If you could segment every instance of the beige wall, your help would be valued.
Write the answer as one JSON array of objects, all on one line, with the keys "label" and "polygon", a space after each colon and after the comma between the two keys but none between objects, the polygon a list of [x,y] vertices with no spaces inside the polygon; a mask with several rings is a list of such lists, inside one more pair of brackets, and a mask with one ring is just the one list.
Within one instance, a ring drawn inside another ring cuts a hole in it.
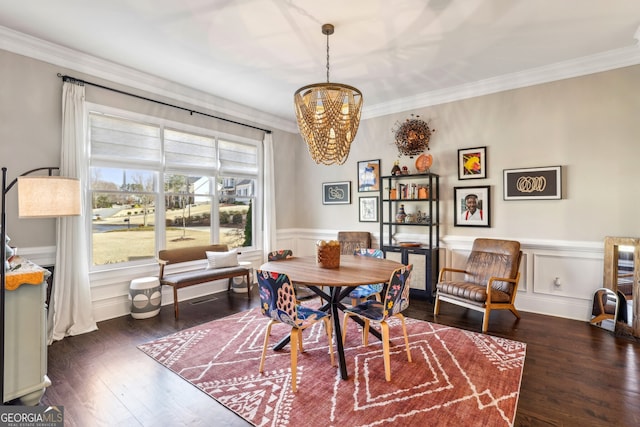
[{"label": "beige wall", "polygon": [[[18,174],[37,167],[60,165],[62,81],[56,73],[67,74],[99,84],[215,115],[222,116],[217,113],[126,87],[72,70],[66,69],[23,56],[0,50],[0,67],[2,78],[0,82],[0,121],[0,151],[1,165],[8,168],[7,175],[9,181],[14,179]],[[263,132],[200,115],[191,115],[187,112],[119,94],[91,86],[86,86],[87,101],[150,115],[158,116],[192,125],[261,140]],[[50,246],[55,244],[55,220],[48,219],[34,220],[17,220],[17,192],[15,187],[7,195],[7,231],[12,240],[11,244],[20,247]],[[295,183],[295,159],[300,136],[274,128],[273,137],[277,152],[276,161],[276,174],[278,182]],[[295,220],[295,212],[290,209],[284,209],[277,217],[278,227],[290,227]],[[276,196],[278,206],[295,206],[295,194],[291,192],[279,192]],[[251,124],[250,122],[232,117],[225,118]],[[267,126],[255,125],[262,128]]]},{"label": "beige wall", "polygon": [[[274,130],[277,221],[279,245],[293,248],[300,254],[311,253],[316,239],[333,237],[338,229],[378,231],[378,224],[358,222],[358,197],[373,193],[357,193],[356,163],[363,160],[381,159],[382,173],[388,174],[397,155],[392,130],[412,114],[418,114],[437,129],[430,148],[435,160],[432,170],[441,175],[442,213],[441,237],[446,238],[446,248],[441,262],[451,264],[464,258],[473,236],[512,237],[524,241],[525,249],[518,303],[520,310],[580,319],[588,318],[593,290],[602,285],[602,260],[599,243],[607,235],[640,236],[636,214],[640,209],[640,200],[635,189],[640,146],[637,140],[640,112],[640,65],[612,71],[469,99],[363,121],[345,166],[323,166],[313,163],[298,133]],[[113,87],[120,86],[76,71],[0,50],[0,165],[8,167],[10,180],[18,173],[40,166],[58,166],[60,156],[61,82],[56,73],[68,74]],[[564,199],[549,201],[502,201],[502,172],[504,168],[562,165],[564,173]],[[103,320],[129,313],[128,288],[131,277],[157,274],[157,265],[150,263],[131,270],[92,274],[92,300],[96,319]],[[17,220],[17,192],[14,188],[8,195],[7,227],[13,244],[25,250],[31,258],[46,265],[54,262],[55,220]],[[453,227],[453,186],[491,185],[492,228]],[[87,100],[224,131],[238,130],[231,125],[88,87]],[[457,149],[486,145],[488,157],[488,178],[463,181],[457,179]],[[352,181],[352,203],[348,205],[321,205],[321,182]],[[212,99],[203,94],[200,103],[218,111],[229,101]],[[237,121],[255,120],[264,123],[265,113],[257,112]],[[263,261],[260,253],[242,254],[257,266]],[[181,103],[152,93],[136,92],[141,95],[177,104]],[[187,299],[213,292],[208,287],[183,296]],[[260,133],[246,128],[244,136],[261,138]],[[562,286],[554,286],[554,277],[562,278]],[[166,304],[172,303],[170,293],[163,295]]]},{"label": "beige wall", "polygon": [[[7,173],[8,181],[12,180],[19,174],[38,167],[59,166],[60,161],[61,121],[61,82],[56,76],[57,69],[39,61],[16,55],[0,50],[0,123],[0,164],[8,169]],[[12,239],[11,244],[20,247],[53,245],[55,241],[55,221],[50,219],[24,220],[17,220],[17,190],[15,186],[7,195],[7,233]]]},{"label": "beige wall", "polygon": [[[397,156],[392,129],[412,114],[419,114],[436,128],[430,151],[434,157],[433,171],[441,175],[442,212],[443,226],[441,235],[484,236],[506,236],[518,238],[587,241],[601,241],[605,235],[640,235],[635,214],[640,208],[640,200],[634,191],[640,148],[637,138],[640,133],[640,65],[617,70],[479,97],[363,121],[347,162],[340,166],[320,166],[312,161],[298,134],[275,130],[277,229],[346,229],[378,231],[377,224],[358,222],[358,197],[372,193],[357,193],[356,163],[361,160],[381,159],[382,174],[387,174]],[[35,167],[59,164],[61,81],[55,73],[66,73],[110,86],[117,85],[43,62],[0,50],[0,118],[0,155],[11,179],[18,173]],[[533,166],[563,165],[564,200],[542,201],[502,201],[502,169]],[[452,187],[490,184],[492,193],[492,228],[453,227]],[[197,116],[190,117],[183,113],[88,86],[87,100],[146,113],[164,115],[169,118],[224,131],[236,126]],[[18,220],[15,188],[8,195],[8,229],[14,245],[27,247],[54,245],[54,220]],[[487,145],[488,179],[461,181],[457,179],[457,149]],[[348,205],[321,205],[321,182],[352,181],[352,203]],[[245,136],[255,137],[261,133],[247,129]],[[413,162],[403,157],[403,165]],[[161,100],[152,94],[140,93]]]},{"label": "beige wall", "polygon": [[[436,129],[430,152],[434,157],[432,171],[441,175],[442,217],[444,224],[440,235],[481,236],[504,236],[527,239],[543,239],[589,241],[602,241],[605,235],[639,236],[640,232],[636,213],[640,210],[640,200],[635,185],[638,175],[640,119],[640,65],[607,72],[479,97],[363,121],[345,165],[327,167],[315,165],[304,150],[299,151],[298,204],[307,207],[308,214],[299,216],[297,226],[301,228],[378,230],[377,226],[358,222],[358,197],[372,193],[357,193],[356,163],[363,160],[381,159],[382,174],[388,174],[397,156],[392,129],[412,114],[418,114]],[[563,200],[503,201],[502,169],[546,166],[561,165],[563,169]],[[492,228],[453,227],[453,186],[491,185]],[[459,181],[457,177],[457,149],[487,146],[488,172],[487,179]],[[321,202],[321,182],[352,180],[352,205],[323,206]],[[411,165],[413,160],[403,157],[400,163]]]}]

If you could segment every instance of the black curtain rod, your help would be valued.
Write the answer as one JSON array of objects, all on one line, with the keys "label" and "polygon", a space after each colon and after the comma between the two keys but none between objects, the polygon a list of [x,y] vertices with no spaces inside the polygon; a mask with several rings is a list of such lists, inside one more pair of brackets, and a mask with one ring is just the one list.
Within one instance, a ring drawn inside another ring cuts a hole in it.
[{"label": "black curtain rod", "polygon": [[238,125],[262,131],[268,134],[272,134],[272,131],[232,120],[201,112],[183,107],[149,98],[98,84],[58,73],[57,76],[66,82],[83,85],[88,85],[111,91],[136,98],[150,102],[174,108],[188,112],[191,115],[196,114],[235,124]]}]

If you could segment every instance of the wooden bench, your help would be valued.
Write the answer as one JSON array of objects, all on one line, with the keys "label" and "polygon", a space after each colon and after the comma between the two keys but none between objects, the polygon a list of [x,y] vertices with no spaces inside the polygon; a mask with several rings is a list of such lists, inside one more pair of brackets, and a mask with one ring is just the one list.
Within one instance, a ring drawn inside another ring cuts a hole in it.
[{"label": "wooden bench", "polygon": [[[228,251],[227,245],[221,244],[216,244],[174,249],[167,249],[159,251],[158,256],[158,260],[160,267],[159,279],[161,284],[173,287],[174,308],[175,318],[178,319],[179,315],[178,300],[177,293],[178,289],[222,279],[230,279],[236,277],[244,276],[249,287],[251,283],[250,273],[251,269],[244,266],[237,266],[209,269],[201,264],[195,265],[189,270],[166,274],[165,269],[166,265],[171,265],[196,261],[200,260],[207,261],[207,257],[206,252],[224,252]],[[232,281],[229,280],[228,290],[231,290]],[[250,287],[247,292],[249,300],[251,297]]]}]

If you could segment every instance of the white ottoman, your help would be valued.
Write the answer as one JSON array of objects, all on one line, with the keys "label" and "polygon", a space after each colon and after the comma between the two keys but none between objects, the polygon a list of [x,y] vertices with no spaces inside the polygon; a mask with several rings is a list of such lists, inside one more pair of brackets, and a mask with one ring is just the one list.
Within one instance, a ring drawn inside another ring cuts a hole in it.
[{"label": "white ottoman", "polygon": [[249,276],[251,281],[248,285],[246,282],[246,276],[236,277],[230,278],[232,290],[236,293],[247,293],[248,289],[250,290],[253,283],[254,274],[251,262],[246,262],[240,261],[238,265],[249,268],[250,272]]},{"label": "white ottoman", "polygon": [[157,277],[143,277],[131,281],[129,295],[131,303],[131,316],[136,319],[143,319],[153,317],[159,313],[161,306],[161,286]]}]

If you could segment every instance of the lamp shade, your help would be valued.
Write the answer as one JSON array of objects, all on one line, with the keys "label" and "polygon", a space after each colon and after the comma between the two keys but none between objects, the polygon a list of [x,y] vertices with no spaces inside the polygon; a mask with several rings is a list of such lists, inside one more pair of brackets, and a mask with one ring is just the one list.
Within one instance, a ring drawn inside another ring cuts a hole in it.
[{"label": "lamp shade", "polygon": [[20,218],[44,218],[66,216],[80,215],[81,211],[80,200],[80,182],[78,179],[55,176],[24,176],[18,178],[18,209]]}]

